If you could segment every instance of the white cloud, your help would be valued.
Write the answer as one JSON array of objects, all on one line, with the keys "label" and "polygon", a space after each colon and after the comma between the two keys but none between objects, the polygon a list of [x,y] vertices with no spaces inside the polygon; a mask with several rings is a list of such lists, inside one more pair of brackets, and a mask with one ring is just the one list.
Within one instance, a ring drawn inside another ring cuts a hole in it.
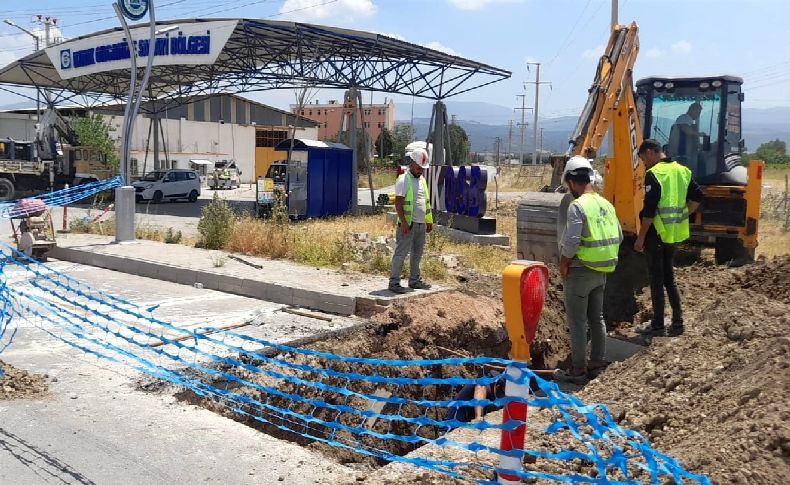
[{"label": "white cloud", "polygon": [[691,43],[685,40],[680,40],[671,46],[672,51],[679,54],[686,54],[691,52],[692,48]]},{"label": "white cloud", "polygon": [[653,49],[650,49],[645,52],[645,56],[649,58],[658,58],[662,56],[663,56],[664,52],[660,49],[656,48],[651,48]]},{"label": "white cloud", "polygon": [[605,47],[603,44],[601,44],[593,48],[583,51],[582,57],[589,60],[596,60],[600,58],[604,51]]},{"label": "white cloud", "polygon": [[483,9],[491,4],[496,3],[522,3],[523,0],[448,0],[448,3],[457,8],[463,10],[468,10],[470,11]]},{"label": "white cloud", "polygon": [[308,22],[331,18],[335,24],[337,20],[345,22],[353,22],[356,20],[373,16],[377,12],[377,7],[372,0],[339,0],[332,3],[320,4],[314,0],[286,0],[280,9],[280,12],[285,19],[302,22]]},{"label": "white cloud", "polygon": [[437,41],[433,41],[422,45],[425,47],[442,52],[455,56],[460,56],[460,54],[451,48],[444,45]]}]

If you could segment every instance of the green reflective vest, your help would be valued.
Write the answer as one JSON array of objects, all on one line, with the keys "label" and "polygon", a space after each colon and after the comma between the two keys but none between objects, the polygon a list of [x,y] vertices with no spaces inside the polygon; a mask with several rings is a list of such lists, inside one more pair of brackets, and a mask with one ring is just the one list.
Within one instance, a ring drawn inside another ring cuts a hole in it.
[{"label": "green reflective vest", "polygon": [[[412,225],[413,217],[414,196],[413,185],[413,175],[408,171],[401,176],[405,176],[405,181],[407,188],[407,192],[404,201],[404,214],[408,225]],[[420,177],[420,181],[425,195],[426,209],[425,223],[432,224],[433,220],[430,202],[430,195],[425,177]]]},{"label": "green reflective vest", "polygon": [[657,213],[654,219],[653,224],[662,241],[668,244],[678,243],[686,240],[690,237],[689,216],[686,199],[689,185],[692,175],[690,169],[674,161],[670,163],[658,163],[647,171],[653,173],[661,188],[661,196],[659,201]]},{"label": "green reflective vest", "polygon": [[576,256],[586,267],[599,272],[609,273],[614,271],[618,261],[618,255],[620,240],[619,222],[614,208],[608,200],[595,193],[586,193],[572,202],[580,207],[585,216],[585,224],[580,243],[577,249]]}]

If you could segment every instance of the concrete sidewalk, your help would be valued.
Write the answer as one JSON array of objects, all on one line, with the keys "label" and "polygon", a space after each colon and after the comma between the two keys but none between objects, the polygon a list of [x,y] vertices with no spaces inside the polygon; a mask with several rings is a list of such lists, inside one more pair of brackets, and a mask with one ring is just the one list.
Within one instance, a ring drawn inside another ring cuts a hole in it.
[{"label": "concrete sidewalk", "polygon": [[363,311],[366,307],[388,305],[395,300],[416,297],[445,290],[440,287],[398,295],[387,290],[388,278],[306,266],[287,261],[235,255],[222,251],[205,250],[178,244],[168,244],[144,240],[119,244],[112,237],[82,234],[60,234],[58,238],[58,246],[49,253],[52,258],[188,285],[199,284],[206,288],[288,305],[298,306],[335,314],[350,315]]}]

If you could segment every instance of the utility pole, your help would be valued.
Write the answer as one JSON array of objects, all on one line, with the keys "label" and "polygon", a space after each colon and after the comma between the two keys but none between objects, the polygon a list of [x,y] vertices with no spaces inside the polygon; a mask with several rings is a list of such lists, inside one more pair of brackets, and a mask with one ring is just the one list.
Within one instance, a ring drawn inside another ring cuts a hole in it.
[{"label": "utility pole", "polygon": [[528,110],[532,110],[532,108],[527,108],[525,104],[526,102],[526,97],[526,94],[516,95],[517,98],[521,98],[522,103],[521,107],[514,108],[514,110],[521,110],[521,122],[516,124],[520,127],[520,154],[519,158],[522,165],[524,164],[524,137],[525,129],[527,125],[525,119],[525,112]]},{"label": "utility pole", "polygon": [[501,138],[499,137],[495,137],[494,148],[495,146],[495,164],[498,168],[500,164],[500,154]]},{"label": "utility pole", "polygon": [[542,126],[540,129],[540,146],[539,151],[540,149],[540,155],[539,162],[542,163],[542,155],[543,137],[543,133],[544,129]]},{"label": "utility pole", "polygon": [[[40,40],[39,36],[32,32],[20,26],[11,20],[6,18],[3,22],[10,26],[16,28],[32,37],[35,43],[35,52],[38,52],[40,49]],[[37,122],[41,119],[40,98],[40,92],[38,88],[36,90],[36,102]]]},{"label": "utility pole", "polygon": [[525,82],[525,84],[535,84],[535,96],[533,113],[534,117],[533,126],[533,146],[532,163],[533,165],[537,164],[538,129],[539,101],[539,92],[541,84],[552,84],[549,82],[540,82],[540,63],[532,62],[527,62],[527,69],[529,72],[529,66],[533,65],[536,66],[536,78],[534,82]]},{"label": "utility pole", "polygon": [[[609,35],[611,35],[612,31],[618,24],[618,0],[611,0],[611,19],[610,24]],[[614,141],[612,129],[611,130],[611,123],[608,132],[607,140],[608,146],[608,153],[609,157],[613,158],[614,154]]]},{"label": "utility pole", "polygon": [[508,160],[510,159],[512,152],[512,144],[513,124],[513,120],[509,120],[508,142],[507,156]]},{"label": "utility pole", "polygon": [[611,0],[611,28],[613,29],[618,23],[618,0]]}]

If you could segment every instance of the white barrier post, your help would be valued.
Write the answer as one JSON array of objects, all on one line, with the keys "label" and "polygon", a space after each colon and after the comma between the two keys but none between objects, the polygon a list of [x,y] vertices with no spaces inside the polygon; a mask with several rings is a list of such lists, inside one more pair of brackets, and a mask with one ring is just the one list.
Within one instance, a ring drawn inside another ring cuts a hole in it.
[{"label": "white barrier post", "polygon": [[[525,401],[520,402],[510,402],[505,406],[503,416],[503,426],[512,421],[518,421],[522,424],[510,431],[502,430],[501,436],[500,449],[506,452],[510,452],[510,456],[500,455],[500,470],[522,471],[524,442],[526,429],[527,405]],[[526,373],[520,368],[510,365],[505,372],[509,377],[505,385],[505,396],[510,397],[516,397],[526,400],[529,392],[529,381],[522,384],[515,383],[526,378]],[[519,485],[522,481],[518,475],[500,471],[497,475],[498,484],[509,485]]]}]

